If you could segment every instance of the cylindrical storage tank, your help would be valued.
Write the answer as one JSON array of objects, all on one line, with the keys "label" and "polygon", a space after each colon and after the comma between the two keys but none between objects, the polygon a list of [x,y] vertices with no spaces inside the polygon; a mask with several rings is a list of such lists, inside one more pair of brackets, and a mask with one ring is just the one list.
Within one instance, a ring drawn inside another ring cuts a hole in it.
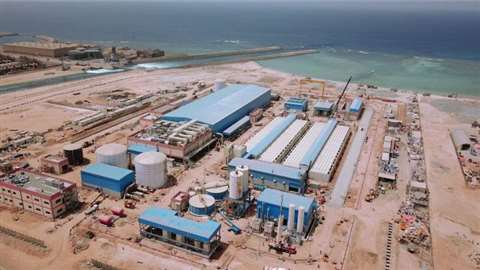
[{"label": "cylindrical storage tank", "polygon": [[294,231],[295,217],[295,205],[290,203],[288,213],[287,228],[289,232],[290,232]]},{"label": "cylindrical storage tank", "polygon": [[83,159],[84,161],[83,154],[83,145],[79,143],[74,143],[72,144],[68,144],[63,147],[64,156],[67,158],[69,165],[76,166],[83,164]]},{"label": "cylindrical storage tank", "polygon": [[235,168],[243,174],[242,177],[242,193],[245,194],[249,189],[249,178],[250,174],[249,173],[249,169],[247,166],[243,165],[242,165]]},{"label": "cylindrical storage tank", "polygon": [[194,215],[202,216],[209,215],[213,213],[215,209],[215,200],[211,195],[205,194],[199,194],[194,196],[189,199],[189,212]]},{"label": "cylindrical storage tank", "polygon": [[225,186],[214,187],[208,188],[205,190],[206,194],[210,195],[215,198],[216,201],[221,201],[225,199],[228,193],[228,186],[225,185]]},{"label": "cylindrical storage tank", "polygon": [[114,166],[123,168],[127,168],[128,164],[127,147],[123,145],[115,143],[106,144],[98,148],[95,153],[96,155],[96,163],[102,163]]},{"label": "cylindrical storage tank", "polygon": [[162,187],[166,184],[167,180],[167,159],[166,155],[160,152],[145,152],[135,157],[134,162],[136,174],[136,183],[139,185],[148,187],[153,188],[158,188]]},{"label": "cylindrical storage tank", "polygon": [[230,172],[229,185],[229,196],[231,199],[238,200],[242,198],[242,187],[243,173],[237,170]]},{"label": "cylindrical storage tank", "polygon": [[225,80],[220,79],[216,79],[218,80],[215,80],[214,85],[214,90],[216,91],[221,89],[225,87],[226,85]]},{"label": "cylindrical storage tank", "polygon": [[236,158],[240,158],[244,156],[246,152],[247,148],[246,145],[233,145],[233,157]]},{"label": "cylindrical storage tank", "polygon": [[302,206],[298,208],[297,226],[297,232],[298,234],[302,234],[303,233],[304,223],[304,212],[305,214],[304,207]]}]

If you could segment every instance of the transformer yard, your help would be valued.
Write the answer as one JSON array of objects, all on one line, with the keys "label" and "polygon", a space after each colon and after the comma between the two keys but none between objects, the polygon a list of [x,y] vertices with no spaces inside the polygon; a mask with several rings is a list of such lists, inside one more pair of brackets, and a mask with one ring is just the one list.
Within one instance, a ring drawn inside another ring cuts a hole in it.
[{"label": "transformer yard", "polygon": [[[273,269],[383,269],[477,269],[480,265],[480,232],[478,193],[480,150],[478,120],[479,100],[443,97],[391,91],[359,84],[316,80],[266,69],[253,62],[242,63],[160,70],[136,70],[2,94],[0,101],[0,263],[0,269]],[[457,103],[468,104],[478,111],[477,119],[471,119],[454,109]]]}]

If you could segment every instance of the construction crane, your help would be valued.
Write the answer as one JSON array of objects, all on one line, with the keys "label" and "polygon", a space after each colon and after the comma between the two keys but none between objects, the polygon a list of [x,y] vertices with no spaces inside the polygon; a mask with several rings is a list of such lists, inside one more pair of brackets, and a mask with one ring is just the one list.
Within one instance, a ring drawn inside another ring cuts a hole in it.
[{"label": "construction crane", "polygon": [[321,80],[318,80],[307,77],[308,78],[302,79],[299,81],[300,85],[300,89],[303,90],[303,85],[309,83],[317,83],[321,85],[321,97],[325,96],[324,95],[325,87],[326,84],[325,81]]},{"label": "construction crane", "polygon": [[352,79],[352,76],[350,76],[343,90],[338,98],[336,103],[333,109],[332,115],[335,115],[336,111],[337,113],[338,106],[347,89],[349,84]]}]

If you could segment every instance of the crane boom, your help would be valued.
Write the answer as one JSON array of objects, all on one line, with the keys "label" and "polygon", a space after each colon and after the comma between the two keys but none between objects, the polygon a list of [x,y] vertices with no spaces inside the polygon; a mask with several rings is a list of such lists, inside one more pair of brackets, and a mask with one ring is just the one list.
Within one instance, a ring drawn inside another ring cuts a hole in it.
[{"label": "crane boom", "polygon": [[334,111],[332,112],[333,116],[336,112],[338,108],[338,106],[342,97],[343,97],[345,93],[352,78],[352,76],[350,76],[343,90],[338,98],[334,108]]}]

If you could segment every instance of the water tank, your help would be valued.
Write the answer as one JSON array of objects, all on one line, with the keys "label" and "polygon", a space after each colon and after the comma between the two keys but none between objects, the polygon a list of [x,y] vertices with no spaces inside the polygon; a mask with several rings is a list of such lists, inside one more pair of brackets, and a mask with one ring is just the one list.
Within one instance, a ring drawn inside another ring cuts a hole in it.
[{"label": "water tank", "polygon": [[297,232],[298,234],[302,234],[303,233],[304,223],[304,207],[302,206],[298,208],[297,226]]},{"label": "water tank", "polygon": [[228,193],[228,186],[226,185],[222,186],[206,188],[205,190],[206,194],[210,195],[215,198],[216,201],[221,201],[225,199]]},{"label": "water tank", "polygon": [[247,150],[247,149],[246,145],[233,145],[233,158],[240,158],[244,156]]},{"label": "water tank", "polygon": [[109,144],[106,144],[98,148],[95,153],[96,155],[96,163],[102,163],[114,166],[123,168],[127,168],[128,164],[127,147],[120,144],[113,143]]},{"label": "water tank", "polygon": [[135,157],[134,162],[136,174],[136,183],[139,185],[148,187],[153,188],[158,188],[162,187],[166,184],[167,180],[167,164],[166,166],[167,159],[166,155],[160,152],[145,152]]},{"label": "water tank", "polygon": [[75,166],[83,164],[83,159],[84,161],[83,154],[83,145],[80,143],[74,143],[72,144],[68,144],[63,147],[64,156],[67,158],[69,165]]},{"label": "water tank", "polygon": [[215,200],[211,195],[205,194],[199,194],[194,196],[189,199],[189,212],[194,215],[202,216],[209,215],[213,213],[215,209]]},{"label": "water tank", "polygon": [[218,80],[215,80],[214,85],[214,89],[215,91],[219,90],[223,88],[225,88],[226,85],[225,80],[220,79],[216,79]]},{"label": "water tank", "polygon": [[242,177],[242,193],[245,194],[249,189],[249,179],[250,175],[249,173],[249,169],[247,166],[243,165],[236,167],[236,169],[241,172],[242,172],[243,176]]},{"label": "water tank", "polygon": [[236,200],[238,200],[242,198],[242,187],[243,173],[239,171],[235,170],[235,171],[230,172],[229,185],[229,198]]}]

